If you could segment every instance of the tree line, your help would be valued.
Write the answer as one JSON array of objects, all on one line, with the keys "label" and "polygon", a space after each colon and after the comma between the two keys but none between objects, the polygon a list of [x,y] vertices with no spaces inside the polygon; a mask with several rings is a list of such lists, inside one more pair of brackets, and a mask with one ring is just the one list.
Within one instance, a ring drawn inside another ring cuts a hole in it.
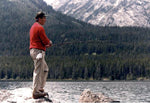
[{"label": "tree line", "polygon": [[[149,79],[150,75],[149,76],[150,70],[150,61],[149,57],[147,57],[143,55],[143,58],[139,58],[135,57],[131,58],[132,57],[126,57],[126,59],[123,57],[116,57],[115,55],[109,54],[99,55],[91,54],[93,55],[69,56],[49,56],[46,58],[47,64],[48,62],[49,70],[48,79],[53,80],[100,80],[104,80],[105,78],[109,80],[137,80],[138,78],[145,79]],[[28,56],[19,56],[17,57],[2,57],[0,58],[1,62],[0,69],[0,79],[26,80],[30,80],[32,79],[32,75],[34,68],[32,59]]]}]

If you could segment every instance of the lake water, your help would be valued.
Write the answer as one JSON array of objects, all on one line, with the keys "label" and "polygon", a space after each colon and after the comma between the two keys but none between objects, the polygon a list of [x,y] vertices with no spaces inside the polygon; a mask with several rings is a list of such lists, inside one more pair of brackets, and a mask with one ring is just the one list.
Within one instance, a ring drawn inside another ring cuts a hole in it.
[{"label": "lake water", "polygon": [[[47,91],[52,99],[54,99],[58,101],[60,101],[60,103],[78,103],[79,98],[84,89],[89,89],[93,92],[99,93],[103,93],[104,95],[114,99],[115,100],[120,101],[120,103],[150,103],[150,82],[47,82],[45,87],[45,91]],[[0,82],[0,90],[2,89],[13,90],[18,88],[31,87],[32,87],[32,82]]]}]

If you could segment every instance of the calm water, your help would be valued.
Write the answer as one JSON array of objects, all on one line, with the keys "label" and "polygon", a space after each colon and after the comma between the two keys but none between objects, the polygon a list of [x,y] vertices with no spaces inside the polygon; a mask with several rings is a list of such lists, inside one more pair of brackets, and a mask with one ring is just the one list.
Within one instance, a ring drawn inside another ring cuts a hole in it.
[{"label": "calm water", "polygon": [[[92,92],[96,92],[96,93],[100,92],[104,94],[104,95],[114,99],[115,100],[120,101],[120,103],[150,103],[150,82],[47,82],[45,89],[49,94],[51,98],[61,102],[59,103],[78,103],[79,98],[81,93],[84,89],[91,89]],[[0,82],[0,90],[3,89],[7,89],[12,90],[18,88],[28,87],[32,87],[32,82]]]}]

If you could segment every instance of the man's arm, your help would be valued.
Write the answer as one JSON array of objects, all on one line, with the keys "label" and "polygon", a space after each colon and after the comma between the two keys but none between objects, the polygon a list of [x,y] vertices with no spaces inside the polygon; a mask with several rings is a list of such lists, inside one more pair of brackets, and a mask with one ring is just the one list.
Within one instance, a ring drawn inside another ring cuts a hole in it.
[{"label": "man's arm", "polygon": [[47,38],[49,37],[46,36],[44,28],[41,28],[40,31],[39,35],[42,41],[42,42],[45,46],[47,48],[51,46],[52,46],[52,41]]}]

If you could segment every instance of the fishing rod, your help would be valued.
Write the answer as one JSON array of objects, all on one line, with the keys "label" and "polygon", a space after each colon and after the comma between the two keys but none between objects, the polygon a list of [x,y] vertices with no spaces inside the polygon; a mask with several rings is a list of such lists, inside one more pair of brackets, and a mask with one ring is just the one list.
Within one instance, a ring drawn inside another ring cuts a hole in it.
[{"label": "fishing rod", "polygon": [[102,43],[102,41],[94,40],[89,40],[87,41],[79,41],[69,42],[57,43],[59,44],[54,44],[51,46],[60,46],[69,44],[82,43],[90,43],[97,42]]}]

